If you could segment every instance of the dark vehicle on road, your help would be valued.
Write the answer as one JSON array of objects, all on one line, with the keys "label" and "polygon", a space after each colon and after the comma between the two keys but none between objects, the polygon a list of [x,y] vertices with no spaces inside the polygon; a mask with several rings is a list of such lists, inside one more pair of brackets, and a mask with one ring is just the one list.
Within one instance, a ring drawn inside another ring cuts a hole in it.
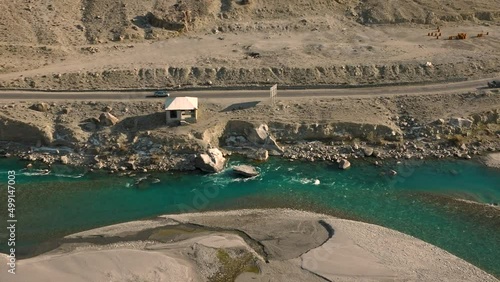
[{"label": "dark vehicle on road", "polygon": [[489,88],[500,88],[500,80],[494,80],[492,81],[487,83]]},{"label": "dark vehicle on road", "polygon": [[162,90],[157,90],[159,91],[155,91],[154,94],[155,97],[169,97],[170,95],[171,94],[166,91]]}]

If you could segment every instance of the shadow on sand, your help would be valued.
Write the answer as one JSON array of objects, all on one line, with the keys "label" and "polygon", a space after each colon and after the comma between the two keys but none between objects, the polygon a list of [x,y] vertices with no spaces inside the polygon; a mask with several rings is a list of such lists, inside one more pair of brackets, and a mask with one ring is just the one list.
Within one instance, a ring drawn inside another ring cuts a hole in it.
[{"label": "shadow on sand", "polygon": [[220,111],[223,112],[227,112],[231,111],[242,110],[252,108],[256,106],[261,101],[251,101],[253,102],[236,103],[229,106],[222,110]]}]

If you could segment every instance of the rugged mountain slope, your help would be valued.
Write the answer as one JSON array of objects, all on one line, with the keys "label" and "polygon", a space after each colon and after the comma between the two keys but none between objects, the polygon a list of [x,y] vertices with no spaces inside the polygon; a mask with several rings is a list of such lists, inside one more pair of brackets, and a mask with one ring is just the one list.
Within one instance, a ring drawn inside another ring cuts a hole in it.
[{"label": "rugged mountain slope", "polygon": [[26,1],[20,0],[6,1],[4,0],[0,2],[0,8],[2,12],[0,19],[0,42],[20,44],[33,44],[60,45],[80,44],[85,43],[85,38],[76,26],[82,22],[82,13],[80,1],[74,0],[63,0],[51,1],[47,0],[33,1]]},{"label": "rugged mountain slope", "polygon": [[441,21],[483,20],[488,21],[500,21],[500,0],[462,0],[454,1],[420,0],[366,0],[362,1],[342,0],[331,1],[319,0],[293,0],[284,2],[279,0],[254,0],[242,5],[240,1],[222,0],[183,1],[169,0],[158,1],[148,0],[143,1],[135,0],[88,0],[78,1],[74,0],[36,1],[18,0],[8,1],[2,0],[0,4],[2,15],[0,19],[0,42],[11,43],[78,45],[103,42],[107,40],[133,39],[144,39],[154,28],[146,16],[150,12],[161,18],[183,22],[183,11],[191,11],[189,23],[193,30],[205,28],[208,23],[237,22],[242,24],[248,21],[257,23],[286,21],[293,22],[309,18],[330,17],[337,19],[352,20],[367,24],[374,23],[401,23],[405,22],[428,23],[437,23]]},{"label": "rugged mountain slope", "polygon": [[[371,70],[396,65],[398,69],[419,69],[428,62],[438,65],[453,65],[436,75],[432,72],[411,71],[409,81],[435,80],[489,75],[498,71],[500,36],[496,32],[500,23],[500,0],[328,0],[249,0],[177,0],[0,0],[0,86],[61,89],[106,88],[124,84],[116,80],[107,85],[101,80],[110,69],[125,72],[133,77],[123,77],[128,87],[163,87],[171,85],[192,84],[236,85],[277,81],[285,84],[350,83],[368,83],[406,81],[406,76],[388,76],[380,72],[371,75]],[[152,71],[157,70],[183,69],[169,76],[160,74],[156,83],[143,80],[141,69]],[[437,25],[444,27],[441,40],[426,35]],[[470,35],[469,40],[443,40],[464,31]],[[247,75],[263,69],[271,69],[271,74],[262,76]],[[490,32],[489,37],[475,38],[480,32]],[[63,81],[66,73],[79,79]],[[323,72],[329,68],[339,69],[339,72]],[[462,64],[456,72],[453,64]],[[177,73],[181,73],[182,79],[177,79]],[[198,69],[202,72],[188,72]],[[224,73],[235,74],[228,77]]]},{"label": "rugged mountain slope", "polygon": [[365,0],[360,2],[356,9],[359,13],[358,21],[365,23],[399,23],[404,22],[429,23],[437,23],[440,21],[461,21],[465,20],[476,21],[481,20],[492,21],[500,19],[500,10],[499,1],[487,1],[465,0],[456,1],[452,0],[447,0],[443,1],[439,0]]}]

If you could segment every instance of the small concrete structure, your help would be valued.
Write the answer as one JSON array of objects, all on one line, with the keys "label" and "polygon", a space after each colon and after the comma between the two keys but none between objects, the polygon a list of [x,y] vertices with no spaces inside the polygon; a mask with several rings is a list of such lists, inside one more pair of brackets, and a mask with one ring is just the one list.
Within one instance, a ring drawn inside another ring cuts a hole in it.
[{"label": "small concrete structure", "polygon": [[195,123],[197,120],[198,98],[194,97],[167,97],[165,103],[166,119],[166,123],[170,124]]}]

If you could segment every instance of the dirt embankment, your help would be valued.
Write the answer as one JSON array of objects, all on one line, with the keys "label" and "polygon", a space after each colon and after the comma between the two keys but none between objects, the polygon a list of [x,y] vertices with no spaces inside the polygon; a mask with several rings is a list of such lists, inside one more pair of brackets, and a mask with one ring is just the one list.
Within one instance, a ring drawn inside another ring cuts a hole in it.
[{"label": "dirt embankment", "polygon": [[32,162],[40,161],[49,165],[56,162],[67,164],[82,165],[95,169],[106,169],[111,171],[158,170],[192,170],[198,167],[196,160],[201,154],[209,152],[205,160],[212,159],[219,170],[224,159],[210,148],[222,148],[227,155],[232,152],[244,154],[253,159],[265,160],[269,154],[294,159],[339,161],[345,159],[363,157],[374,157],[380,160],[388,158],[433,158],[455,157],[468,159],[485,152],[499,150],[500,120],[500,97],[497,93],[485,92],[456,95],[432,95],[409,97],[347,98],[283,100],[273,107],[268,102],[250,101],[234,103],[201,102],[198,123],[186,126],[170,127],[165,125],[165,116],[161,102],[76,102],[38,103],[34,106],[25,102],[4,105],[1,111],[0,135],[4,150],[3,154],[14,154]]},{"label": "dirt embankment", "polygon": [[248,68],[233,68],[229,67],[211,68],[189,67],[147,68],[135,70],[112,70],[70,73],[62,73],[38,76],[30,76],[19,78],[9,82],[0,82],[0,87],[26,89],[75,90],[100,89],[117,89],[158,88],[184,86],[238,86],[279,84],[284,85],[352,85],[386,83],[390,83],[450,81],[490,75],[500,72],[500,61],[489,60],[485,61],[454,63],[427,66],[423,64],[350,65],[304,68],[276,67]]}]

